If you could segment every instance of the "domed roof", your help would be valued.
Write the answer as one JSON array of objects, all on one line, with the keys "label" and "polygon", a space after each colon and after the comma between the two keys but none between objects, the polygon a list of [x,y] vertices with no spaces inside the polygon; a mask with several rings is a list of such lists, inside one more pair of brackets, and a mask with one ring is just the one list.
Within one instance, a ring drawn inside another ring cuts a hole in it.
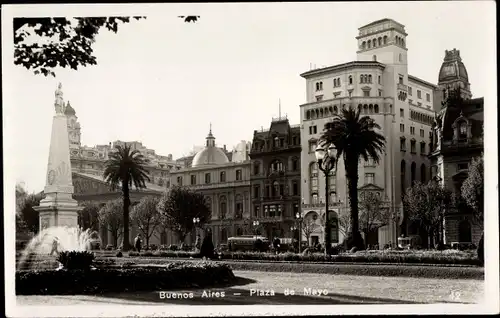
[{"label": "domed roof", "polygon": [[206,147],[195,155],[192,161],[192,167],[206,166],[211,165],[218,165],[222,164],[229,163],[229,160],[227,156],[224,151],[220,149],[215,146],[215,137],[212,135],[211,126],[210,124],[210,130],[208,135],[206,138]]},{"label": "domed roof", "polygon": [[464,81],[468,84],[468,76],[466,68],[461,59],[459,50],[454,49],[450,51],[446,50],[445,52],[445,56],[444,60],[440,69],[438,82],[442,82],[459,79]]},{"label": "domed roof", "polygon": [[67,115],[76,115],[76,113],[73,107],[70,105],[69,100],[65,108],[64,114]]},{"label": "domed roof", "polygon": [[196,167],[210,165],[218,165],[230,162],[229,160],[224,152],[220,149],[216,147],[210,147],[207,147],[196,154],[192,162],[192,167]]}]

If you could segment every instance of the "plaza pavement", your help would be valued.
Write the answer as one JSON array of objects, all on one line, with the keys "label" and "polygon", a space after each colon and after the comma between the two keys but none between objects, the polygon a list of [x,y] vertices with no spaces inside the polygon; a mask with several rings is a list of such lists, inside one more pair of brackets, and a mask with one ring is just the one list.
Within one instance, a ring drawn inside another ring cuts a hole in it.
[{"label": "plaza pavement", "polygon": [[[207,292],[224,292],[225,297],[201,298],[203,289],[180,290],[170,290],[164,292],[193,292],[194,297],[186,299],[160,299],[159,291],[151,292],[130,292],[119,294],[108,294],[96,296],[83,295],[69,296],[17,296],[17,305],[96,305],[101,306],[132,305],[261,305],[344,304],[406,304],[457,303],[469,304],[480,303],[484,297],[484,280],[436,279],[400,277],[385,277],[292,273],[245,271],[233,271],[239,279],[237,284],[231,287],[206,289]],[[315,296],[303,296],[304,288],[327,290],[327,295]],[[250,295],[251,290],[273,290],[275,295],[262,296]],[[295,296],[283,295],[286,289],[295,291]]]}]

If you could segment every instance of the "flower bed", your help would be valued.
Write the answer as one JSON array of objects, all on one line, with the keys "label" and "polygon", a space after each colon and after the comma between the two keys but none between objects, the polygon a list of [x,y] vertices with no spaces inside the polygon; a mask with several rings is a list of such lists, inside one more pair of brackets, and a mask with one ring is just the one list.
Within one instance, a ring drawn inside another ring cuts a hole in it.
[{"label": "flower bed", "polygon": [[[481,265],[476,253],[472,252],[452,250],[439,251],[429,250],[416,251],[410,250],[388,250],[384,251],[362,251],[355,253],[344,253],[337,255],[326,256],[320,253],[308,254],[284,253],[279,254],[252,252],[227,252],[220,254],[220,259],[227,260],[250,260],[273,261],[319,262],[358,263],[399,263],[422,264],[463,265]],[[134,257],[140,256],[147,257],[198,258],[199,254],[195,252],[173,251],[158,251],[152,252],[148,251],[139,253],[130,251],[129,256]]]},{"label": "flower bed", "polygon": [[16,295],[58,295],[95,294],[107,292],[148,291],[177,288],[205,287],[228,283],[234,280],[235,276],[228,265],[214,262],[201,262],[176,262],[154,267],[140,266],[116,268],[100,267],[90,270],[57,270],[35,271],[22,271],[16,272]]}]

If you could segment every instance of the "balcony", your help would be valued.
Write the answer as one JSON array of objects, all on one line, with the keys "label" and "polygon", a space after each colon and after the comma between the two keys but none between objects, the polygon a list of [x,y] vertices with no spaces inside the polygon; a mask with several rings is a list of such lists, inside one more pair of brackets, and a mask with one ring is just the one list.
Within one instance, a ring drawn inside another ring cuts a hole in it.
[{"label": "balcony", "polygon": [[397,84],[397,89],[402,91],[407,92],[408,90],[408,86],[404,84],[400,83]]},{"label": "balcony", "polygon": [[[320,203],[304,204],[301,205],[302,209],[310,209],[319,208],[323,208],[325,207],[325,203],[323,202]],[[336,208],[334,207],[338,207],[342,204],[338,202],[329,202],[329,207]]]},{"label": "balcony", "polygon": [[187,187],[194,189],[215,189],[222,188],[235,187],[250,186],[250,180],[243,180],[239,181],[225,182],[217,183],[203,184],[187,185]]}]

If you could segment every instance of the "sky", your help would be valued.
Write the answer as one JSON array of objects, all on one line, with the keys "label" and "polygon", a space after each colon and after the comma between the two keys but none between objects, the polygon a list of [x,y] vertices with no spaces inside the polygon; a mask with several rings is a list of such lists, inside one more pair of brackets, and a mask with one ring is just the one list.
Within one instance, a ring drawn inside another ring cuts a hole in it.
[{"label": "sky", "polygon": [[[491,1],[452,2],[247,3],[161,4],[105,6],[79,5],[36,5],[2,8],[3,91],[4,167],[14,178],[8,182],[23,182],[29,191],[42,191],[45,183],[52,119],[54,112],[54,92],[59,82],[63,85],[64,99],[74,107],[80,123],[82,145],[106,144],[115,140],[138,141],[162,155],[170,154],[177,158],[191,151],[194,145],[203,145],[211,123],[217,144],[231,148],[242,140],[251,140],[255,130],[269,127],[271,118],[279,116],[278,104],[281,99],[281,115],[287,115],[292,124],[299,124],[299,106],[306,101],[305,81],[300,74],[311,69],[309,65],[328,66],[356,60],[358,27],[380,19],[391,18],[406,26],[409,74],[436,84],[445,50],[458,49],[468,72],[472,92],[475,97],[485,96],[486,109],[494,107],[496,98],[495,3]],[[40,76],[12,63],[12,16],[106,16],[111,15],[144,15],[148,18],[120,26],[117,35],[102,29],[93,46],[98,65],[77,70],[56,69],[57,78]],[[198,23],[184,23],[177,15],[201,15]]]}]

